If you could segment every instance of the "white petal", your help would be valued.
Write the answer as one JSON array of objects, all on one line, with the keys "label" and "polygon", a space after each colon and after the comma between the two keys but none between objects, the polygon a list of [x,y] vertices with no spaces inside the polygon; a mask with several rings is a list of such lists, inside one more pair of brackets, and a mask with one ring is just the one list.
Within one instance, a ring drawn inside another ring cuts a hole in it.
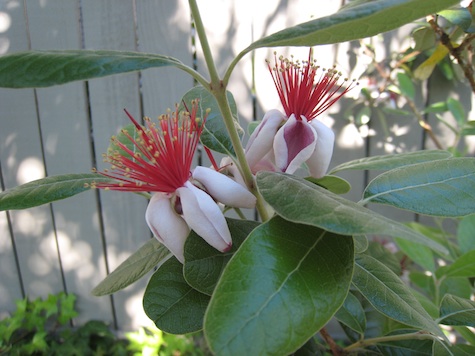
[{"label": "white petal", "polygon": [[228,156],[224,156],[226,157],[223,157],[220,163],[220,172],[221,172],[238,183],[244,187],[246,187],[246,185],[241,173],[236,165],[236,163]]},{"label": "white petal", "polygon": [[219,202],[232,207],[247,208],[252,208],[255,206],[256,200],[255,196],[242,186],[226,176],[225,175],[207,167],[198,166],[194,169],[192,174],[193,178],[202,183],[208,193]]},{"label": "white petal", "polygon": [[184,219],[174,211],[169,198],[167,194],[159,193],[155,193],[152,197],[147,207],[145,216],[148,225],[154,236],[170,250],[177,258],[182,263],[184,263],[184,244],[190,230]]},{"label": "white petal", "polygon": [[180,197],[183,211],[183,216],[185,220],[192,229],[213,247],[222,252],[228,251],[232,245],[231,236],[225,219],[219,207],[208,194],[194,186],[191,182],[186,182],[184,187],[178,188],[177,192]]},{"label": "white petal", "polygon": [[285,121],[286,117],[279,111],[274,109],[267,112],[266,113],[261,123],[259,124],[250,137],[246,147],[246,158],[251,169],[254,173],[254,166],[272,149],[274,138],[281,124]]},{"label": "white petal", "polygon": [[274,144],[274,153],[277,167],[282,171],[291,174],[295,172],[312,154],[314,152],[317,139],[317,134],[314,128],[309,124],[304,116],[302,116],[300,121],[295,118],[295,115],[292,114],[284,125],[280,128],[275,137]]},{"label": "white petal", "polygon": [[324,176],[328,169],[332,157],[333,149],[334,145],[335,135],[332,129],[331,129],[321,122],[315,119],[310,122],[311,126],[315,129],[318,135],[318,138],[314,153],[312,155],[307,161],[307,165],[309,169],[310,175],[316,178],[320,178]]}]

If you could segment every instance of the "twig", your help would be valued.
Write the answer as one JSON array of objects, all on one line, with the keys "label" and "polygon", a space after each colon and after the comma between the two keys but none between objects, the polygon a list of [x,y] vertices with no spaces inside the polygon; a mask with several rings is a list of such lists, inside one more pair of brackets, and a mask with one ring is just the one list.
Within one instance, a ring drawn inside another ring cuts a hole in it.
[{"label": "twig", "polygon": [[331,351],[334,356],[342,356],[346,354],[342,348],[336,344],[332,337],[330,335],[324,327],[320,331],[321,336],[328,345],[330,347]]},{"label": "twig", "polygon": [[455,58],[462,69],[466,78],[468,81],[472,89],[472,92],[475,93],[475,80],[473,66],[470,64],[465,62],[463,58],[462,53],[463,49],[471,43],[475,36],[471,35],[466,36],[464,40],[460,46],[455,46],[453,45],[449,36],[436,22],[434,17],[430,17],[428,21],[435,33],[439,35],[440,41],[449,51],[450,54]]}]

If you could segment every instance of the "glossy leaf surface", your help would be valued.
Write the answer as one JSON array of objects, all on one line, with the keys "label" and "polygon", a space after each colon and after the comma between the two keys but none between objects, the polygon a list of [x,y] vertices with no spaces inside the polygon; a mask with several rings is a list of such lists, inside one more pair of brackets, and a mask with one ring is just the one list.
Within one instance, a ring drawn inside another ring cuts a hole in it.
[{"label": "glossy leaf surface", "polygon": [[238,249],[251,231],[259,225],[259,222],[240,220],[226,218],[231,235],[233,244],[231,251],[224,253],[218,251],[207,243],[192,230],[185,243],[185,249],[184,254],[185,258],[184,271],[184,276],[188,283],[197,290],[206,294],[211,295],[219,279],[224,268],[232,256]]},{"label": "glossy leaf surface", "polygon": [[357,235],[380,234],[413,240],[445,254],[447,249],[423,235],[411,229],[404,225],[382,216],[362,206],[332,193],[303,179],[293,176],[280,173],[260,172],[257,175],[257,182],[259,190],[265,199],[279,215],[288,220],[318,227],[338,234],[349,235]]},{"label": "glossy leaf surface", "polygon": [[351,293],[349,293],[346,298],[342,306],[335,315],[335,317],[337,320],[361,335],[364,335],[366,328],[366,318],[364,310],[359,300]]},{"label": "glossy leaf surface", "polygon": [[471,300],[458,297],[450,294],[446,294],[442,300],[440,308],[440,318],[439,322],[446,325],[459,325],[475,327],[475,302]]},{"label": "glossy leaf surface", "polygon": [[437,335],[442,335],[441,331],[431,317],[412,294],[407,286],[401,281],[399,277],[395,274],[382,263],[368,255],[357,255],[355,263],[355,269],[353,279],[353,284],[377,310],[390,318],[406,325],[431,332]]},{"label": "glossy leaf surface", "polygon": [[343,236],[339,236],[311,226],[292,223],[279,217],[275,217],[253,231],[227,265],[212,297],[205,319],[205,334],[213,352],[220,355],[229,354],[241,355],[286,354],[292,353],[305,343],[312,335],[325,325],[342,304],[347,295],[353,268],[353,239]]},{"label": "glossy leaf surface", "polygon": [[416,212],[422,214],[450,217],[459,217],[475,213],[475,158],[452,158],[400,167],[384,173],[372,180],[365,190],[364,194],[365,202],[381,203]]},{"label": "glossy leaf surface", "polygon": [[391,30],[459,3],[455,0],[422,1],[416,0],[379,0],[377,1],[369,1],[359,5],[349,7],[329,16],[320,18],[291,27],[263,38],[255,42],[244,51],[247,52],[253,49],[264,47],[287,46],[311,46],[349,41],[373,36]]},{"label": "glossy leaf surface", "polygon": [[144,311],[160,330],[174,334],[183,334],[197,331],[202,328],[204,314],[210,297],[197,291],[187,284],[183,276],[183,266],[174,256],[163,264],[152,276],[147,286],[143,299],[143,303]]}]

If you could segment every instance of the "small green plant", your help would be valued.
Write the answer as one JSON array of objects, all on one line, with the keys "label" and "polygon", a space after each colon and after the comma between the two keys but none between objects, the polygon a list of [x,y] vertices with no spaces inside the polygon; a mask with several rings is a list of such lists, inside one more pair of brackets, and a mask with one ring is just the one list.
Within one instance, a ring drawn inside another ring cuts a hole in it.
[{"label": "small green plant", "polygon": [[72,328],[71,320],[77,315],[74,305],[76,299],[76,295],[61,293],[54,295],[50,295],[45,299],[38,298],[32,301],[27,298],[17,301],[17,310],[10,316],[0,321],[0,355],[87,355],[91,354],[98,355],[126,355],[126,341],[117,339],[104,322],[96,321],[90,321],[78,328]]},{"label": "small green plant", "polygon": [[38,298],[31,301],[27,298],[16,301],[17,309],[11,316],[0,321],[0,355],[79,355],[112,355],[116,356],[127,355],[158,355],[163,356],[196,355],[205,356],[204,348],[199,341],[203,340],[200,334],[177,335],[167,334],[156,328],[141,328],[137,331],[126,333],[125,338],[118,338],[116,334],[111,331],[107,324],[101,321],[92,320],[76,328],[72,326],[72,319],[78,315],[75,307],[76,295],[62,293],[50,295],[45,299]]},{"label": "small green plant", "polygon": [[165,333],[158,328],[150,327],[145,328],[140,328],[139,331],[127,333],[126,337],[129,342],[127,348],[132,355],[137,356],[148,356],[155,355],[166,356],[189,355],[187,356],[196,355],[203,356],[207,354],[201,348],[197,348],[199,340],[199,334],[175,335]]}]

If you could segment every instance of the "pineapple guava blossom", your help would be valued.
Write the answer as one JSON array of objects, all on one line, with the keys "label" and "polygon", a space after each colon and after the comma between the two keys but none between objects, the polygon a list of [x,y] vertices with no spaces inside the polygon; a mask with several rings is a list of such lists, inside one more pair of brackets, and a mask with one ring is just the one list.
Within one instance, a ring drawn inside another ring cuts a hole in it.
[{"label": "pineapple guava blossom", "polygon": [[343,86],[346,80],[339,84],[341,74],[334,69],[320,69],[311,58],[311,50],[308,61],[299,62],[280,57],[278,62],[276,56],[274,69],[268,61],[268,67],[277,89],[285,114],[277,110],[271,110],[266,113],[262,121],[253,132],[246,147],[246,157],[251,168],[254,173],[260,170],[276,170],[292,174],[304,163],[307,164],[310,174],[317,178],[322,177],[327,171],[333,151],[334,137],[333,131],[320,121],[315,118],[329,108],[354,86],[353,85]]},{"label": "pineapple guava blossom", "polygon": [[183,263],[184,244],[191,228],[217,250],[224,252],[229,250],[232,245],[231,236],[225,218],[215,200],[232,207],[252,208],[255,204],[255,197],[243,187],[224,175],[210,168],[198,167],[191,171],[192,161],[207,117],[201,119],[196,116],[198,107],[197,101],[193,101],[191,113],[179,113],[177,108],[175,112],[160,116],[158,125],[146,117],[146,127],[140,125],[128,112],[127,114],[135,127],[134,136],[125,130],[121,132],[129,142],[125,143],[116,137],[111,138],[115,149],[110,149],[104,157],[112,166],[111,171],[98,172],[103,175],[117,180],[117,183],[96,183],[94,187],[106,189],[136,192],[153,192],[152,196],[146,211],[146,220],[155,237],[162,243]]}]

